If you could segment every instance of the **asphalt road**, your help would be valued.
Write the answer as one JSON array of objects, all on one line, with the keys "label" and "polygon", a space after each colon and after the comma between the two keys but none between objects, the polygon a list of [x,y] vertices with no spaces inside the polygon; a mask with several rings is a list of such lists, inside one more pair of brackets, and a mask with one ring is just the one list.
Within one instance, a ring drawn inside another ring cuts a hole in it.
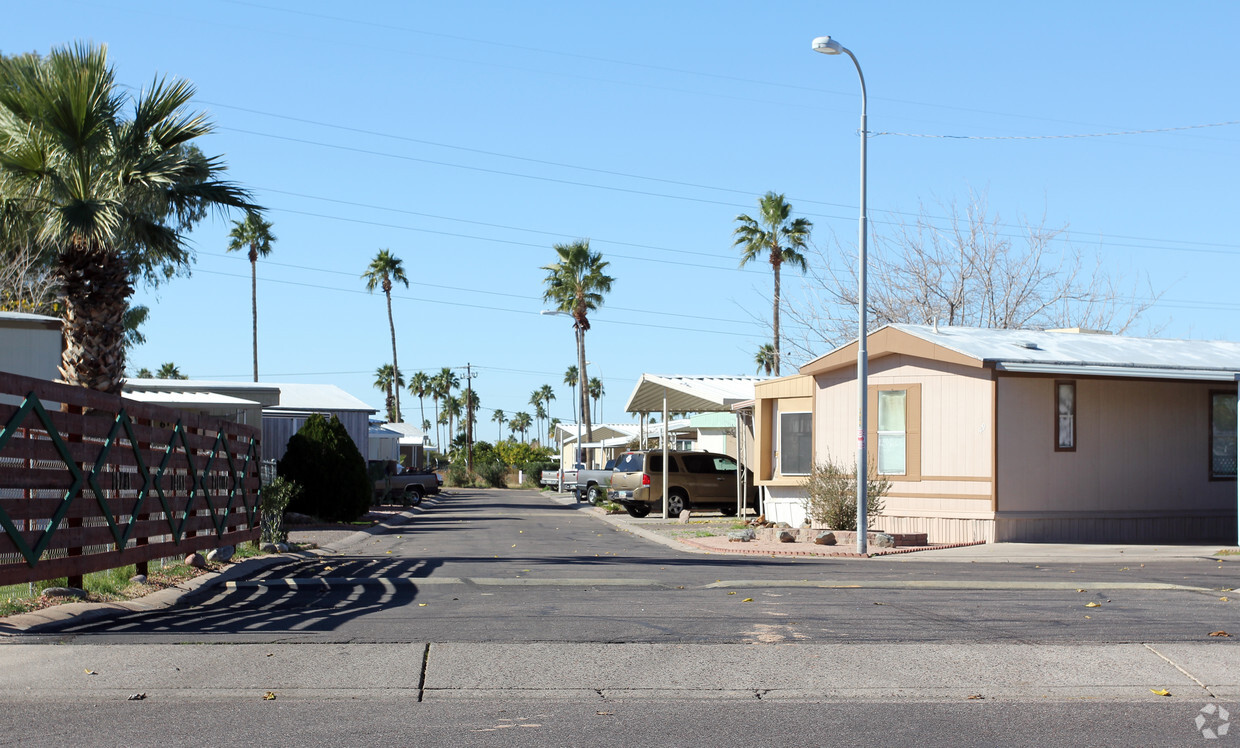
[{"label": "asphalt road", "polygon": [[253,736],[254,725],[321,744],[749,745],[763,740],[786,745],[905,744],[1188,745],[1204,739],[1193,722],[1203,707],[1240,708],[1240,648],[1214,631],[1240,632],[1232,592],[1237,564],[1205,558],[1140,563],[939,563],[911,559],[783,558],[698,554],[658,544],[533,492],[451,492],[403,524],[315,558],[289,558],[224,587],[207,588],[186,606],[158,612],[124,613],[9,638],[0,647],[0,727],[0,743],[58,744],[65,733],[32,733],[31,725],[105,725],[99,744],[214,743]]}]

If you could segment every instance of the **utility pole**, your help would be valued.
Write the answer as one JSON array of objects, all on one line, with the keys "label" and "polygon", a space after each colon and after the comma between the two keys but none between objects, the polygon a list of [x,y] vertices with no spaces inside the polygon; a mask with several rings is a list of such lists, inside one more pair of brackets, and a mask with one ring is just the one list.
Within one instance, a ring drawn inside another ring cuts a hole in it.
[{"label": "utility pole", "polygon": [[470,363],[467,362],[466,416],[467,424],[466,428],[467,452],[467,471],[472,475],[473,471],[472,464],[473,452],[473,408],[472,385],[472,371]]}]

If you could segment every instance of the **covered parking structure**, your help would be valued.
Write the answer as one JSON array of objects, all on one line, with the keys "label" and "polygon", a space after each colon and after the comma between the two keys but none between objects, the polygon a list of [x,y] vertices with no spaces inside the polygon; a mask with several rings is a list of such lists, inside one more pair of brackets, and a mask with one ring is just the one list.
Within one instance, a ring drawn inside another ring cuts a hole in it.
[{"label": "covered parking structure", "polygon": [[[745,422],[745,412],[733,407],[754,400],[754,385],[765,380],[754,376],[715,376],[659,375],[646,373],[640,377],[625,406],[626,412],[638,414],[643,428],[642,440],[645,444],[649,413],[661,413],[663,434],[660,441],[666,454],[668,442],[666,430],[670,413],[736,412],[737,424],[737,462],[745,467],[747,449],[752,443],[752,426]],[[743,510],[743,498],[747,490],[746,474],[744,469],[738,470],[737,501],[738,513]],[[664,478],[662,484],[666,488],[668,481],[666,473],[668,461],[664,459]],[[666,519],[667,503],[664,499],[663,506]]]}]

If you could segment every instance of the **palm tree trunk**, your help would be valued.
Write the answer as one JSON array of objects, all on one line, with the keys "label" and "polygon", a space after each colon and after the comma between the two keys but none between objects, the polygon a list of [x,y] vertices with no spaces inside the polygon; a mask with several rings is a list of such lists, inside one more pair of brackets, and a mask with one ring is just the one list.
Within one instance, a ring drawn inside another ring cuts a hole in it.
[{"label": "palm tree trunk", "polygon": [[[581,325],[577,323],[576,328],[577,333],[578,353],[580,375],[579,376],[579,389],[581,393],[581,411],[585,430],[586,442],[592,442],[593,438],[588,399],[588,389],[584,384],[589,382],[586,367],[586,362],[584,342],[584,330]],[[584,462],[584,450],[579,443],[578,447]]]},{"label": "palm tree trunk", "polygon": [[125,374],[124,317],[133,288],[129,281],[128,267],[118,254],[93,245],[74,244],[62,251],[55,271],[61,284],[61,298],[64,304],[63,329],[64,347],[59,371],[63,381],[71,385],[86,387],[114,394],[121,394]]},{"label": "palm tree trunk", "polygon": [[781,377],[780,369],[781,363],[780,334],[780,263],[777,257],[772,257],[771,263],[773,267],[774,280],[773,321],[774,373],[775,377]]},{"label": "palm tree trunk", "polygon": [[[393,316],[392,314],[390,289],[385,288],[390,329],[391,334],[393,359],[393,375],[395,383],[400,381],[399,370],[397,363],[397,350]],[[400,414],[400,410],[399,387],[394,387],[395,393],[396,418],[394,422],[402,422]]]},{"label": "palm tree trunk", "polygon": [[257,318],[256,266],[257,256],[257,249],[252,243],[249,254],[252,271],[252,337],[253,367],[253,382],[259,382],[258,367]]}]

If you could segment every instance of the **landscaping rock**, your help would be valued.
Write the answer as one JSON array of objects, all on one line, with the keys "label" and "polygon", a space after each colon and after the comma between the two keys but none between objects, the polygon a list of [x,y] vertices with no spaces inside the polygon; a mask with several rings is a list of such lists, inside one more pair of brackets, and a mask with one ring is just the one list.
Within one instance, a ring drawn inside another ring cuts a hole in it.
[{"label": "landscaping rock", "polygon": [[235,546],[229,545],[210,551],[207,556],[207,561],[213,563],[226,563],[231,559],[235,552]]},{"label": "landscaping rock", "polygon": [[727,534],[727,538],[729,542],[748,542],[754,540],[756,536],[755,531],[749,528],[744,528],[744,529],[729,531]]},{"label": "landscaping rock", "polygon": [[63,587],[50,587],[42,591],[42,597],[49,598],[86,598],[88,593],[84,590],[79,588]]},{"label": "landscaping rock", "polygon": [[895,538],[891,535],[886,533],[878,532],[873,534],[870,543],[876,547],[885,548],[891,548],[895,547]]},{"label": "landscaping rock", "polygon": [[278,553],[286,553],[290,550],[288,544],[284,543],[276,543],[276,549]]},{"label": "landscaping rock", "polygon": [[186,556],[184,563],[187,565],[195,568],[204,569],[208,566],[206,559],[200,553],[195,552]]},{"label": "landscaping rock", "polygon": [[130,578],[130,583],[135,584],[143,585],[147,584],[148,580],[147,576],[142,574],[138,574]]},{"label": "landscaping rock", "polygon": [[796,533],[790,529],[784,529],[782,528],[777,530],[777,541],[783,543],[791,543],[796,542],[797,537],[797,533]]},{"label": "landscaping rock", "polygon": [[275,553],[279,552],[276,543],[265,542],[267,543],[262,543],[259,547],[260,552],[267,553]]},{"label": "landscaping rock", "polygon": [[681,511],[679,515],[676,517],[676,521],[683,525],[689,524],[689,511],[690,510],[686,509]]},{"label": "landscaping rock", "polygon": [[781,529],[785,529],[785,528],[789,529],[792,527],[789,523],[781,521],[782,522],[775,523],[774,526]]},{"label": "landscaping rock", "polygon": [[826,531],[817,534],[814,539],[814,543],[820,545],[834,546],[837,542],[837,540],[834,532]]}]

